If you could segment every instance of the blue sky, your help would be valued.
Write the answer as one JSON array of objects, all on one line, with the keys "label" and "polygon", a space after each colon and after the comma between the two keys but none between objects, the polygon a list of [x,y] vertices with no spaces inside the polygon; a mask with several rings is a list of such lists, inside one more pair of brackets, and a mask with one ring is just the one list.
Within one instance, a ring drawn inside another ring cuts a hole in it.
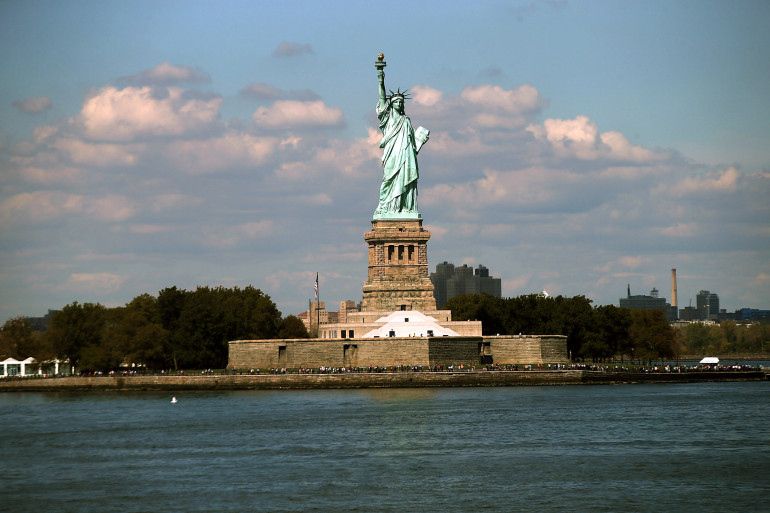
[{"label": "blue sky", "polygon": [[487,266],[502,282],[505,297],[535,292],[588,296],[597,304],[616,304],[629,283],[634,294],[656,287],[669,299],[669,271],[678,268],[680,306],[704,288],[720,295],[722,308],[770,308],[770,99],[770,37],[766,29],[768,2],[559,2],[352,2],[0,1],[0,318],[41,314],[74,301],[121,305],[139,294],[173,286],[191,289],[198,285],[256,286],[271,296],[285,315],[305,310],[316,271],[321,273],[322,301],[360,300],[366,269],[365,232],[377,201],[380,175],[374,113],[377,91],[373,62],[379,51],[386,54],[386,87],[410,88],[415,95],[406,108],[414,123],[431,129],[431,140],[420,154],[420,210],[432,237],[428,247],[430,268],[443,261]]}]

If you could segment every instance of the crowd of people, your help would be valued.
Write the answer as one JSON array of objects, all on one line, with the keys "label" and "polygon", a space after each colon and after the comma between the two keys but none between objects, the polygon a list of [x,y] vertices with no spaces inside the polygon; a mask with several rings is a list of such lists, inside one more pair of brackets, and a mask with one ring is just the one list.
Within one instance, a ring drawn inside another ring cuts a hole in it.
[{"label": "crowd of people", "polygon": [[[317,368],[301,367],[297,369],[277,368],[270,368],[267,373],[272,375],[283,374],[333,374],[356,373],[397,373],[420,372],[505,372],[528,371],[569,371],[576,370],[608,373],[612,372],[671,373],[714,371],[751,371],[762,370],[760,365],[753,366],[745,364],[719,365],[679,365],[673,364],[651,365],[617,365],[576,363],[560,364],[515,364],[501,365],[497,364],[481,365],[433,365],[429,366],[421,365],[373,366],[356,366],[338,367],[322,366]],[[251,368],[247,373],[252,375],[261,373],[260,369]],[[232,370],[233,374],[244,374],[247,372]]]},{"label": "crowd of people", "polygon": [[[768,370],[760,365],[741,364],[736,362],[732,364],[676,364],[668,363],[656,365],[606,364],[581,363],[533,364],[498,364],[474,365],[459,364],[441,365],[403,365],[381,366],[338,366],[302,367],[294,369],[284,367],[266,369],[252,368],[248,370],[216,370],[209,368],[201,371],[167,370],[154,371],[144,368],[127,369],[104,371],[80,371],[75,374],[81,377],[98,377],[102,376],[117,377],[128,377],[140,375],[181,376],[200,374],[206,376],[226,374],[253,375],[268,374],[272,375],[289,374],[334,374],[357,373],[396,373],[447,372],[451,373],[478,372],[525,372],[586,371],[606,373],[665,373],[747,371]],[[33,377],[53,377],[46,374]]]}]

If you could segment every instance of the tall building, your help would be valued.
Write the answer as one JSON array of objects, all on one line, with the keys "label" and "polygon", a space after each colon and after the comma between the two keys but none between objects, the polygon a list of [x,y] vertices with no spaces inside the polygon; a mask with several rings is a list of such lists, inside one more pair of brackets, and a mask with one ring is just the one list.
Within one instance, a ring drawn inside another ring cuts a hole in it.
[{"label": "tall building", "polygon": [[716,320],[719,313],[719,299],[718,295],[707,290],[701,290],[696,296],[696,306],[700,315],[700,320]]},{"label": "tall building", "polygon": [[622,308],[649,310],[659,309],[663,311],[666,318],[669,322],[676,320],[677,316],[676,308],[666,303],[666,298],[660,298],[658,289],[653,288],[649,295],[631,295],[629,284],[628,288],[627,297],[619,299],[619,306]]},{"label": "tall building", "polygon": [[497,298],[501,297],[501,279],[489,276],[489,269],[481,264],[475,269],[466,265],[456,266],[446,261],[436,265],[436,271],[430,274],[430,279],[434,286],[434,294],[438,308],[442,307],[453,297],[464,294],[488,294]]}]

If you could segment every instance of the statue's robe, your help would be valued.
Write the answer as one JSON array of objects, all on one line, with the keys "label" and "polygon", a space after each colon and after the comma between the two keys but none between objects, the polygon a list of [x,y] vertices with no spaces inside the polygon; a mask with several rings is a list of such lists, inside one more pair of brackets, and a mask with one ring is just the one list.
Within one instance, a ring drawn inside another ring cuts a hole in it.
[{"label": "statue's robe", "polygon": [[380,129],[383,135],[380,145],[383,150],[382,160],[383,174],[379,202],[375,214],[408,212],[417,214],[417,182],[419,175],[414,130],[408,116],[397,113],[391,103],[379,100],[376,108]]}]

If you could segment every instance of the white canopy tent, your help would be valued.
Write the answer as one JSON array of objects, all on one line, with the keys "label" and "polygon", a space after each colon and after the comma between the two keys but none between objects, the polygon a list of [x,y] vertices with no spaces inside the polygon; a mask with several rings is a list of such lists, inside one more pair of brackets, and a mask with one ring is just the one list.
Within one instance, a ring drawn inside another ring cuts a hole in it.
[{"label": "white canopy tent", "polygon": [[15,375],[24,376],[33,375],[39,373],[39,366],[37,361],[32,356],[24,360],[17,360],[13,358],[8,358],[0,363],[0,376],[11,376]]},{"label": "white canopy tent", "polygon": [[414,336],[421,337],[459,336],[459,334],[449,328],[445,328],[439,325],[435,318],[426,315],[416,310],[410,311],[396,311],[384,317],[377,319],[376,323],[381,324],[378,328],[374,329],[363,335],[363,338],[410,337]]},{"label": "white canopy tent", "polygon": [[720,360],[716,357],[705,357],[698,363],[703,364],[718,364]]}]

